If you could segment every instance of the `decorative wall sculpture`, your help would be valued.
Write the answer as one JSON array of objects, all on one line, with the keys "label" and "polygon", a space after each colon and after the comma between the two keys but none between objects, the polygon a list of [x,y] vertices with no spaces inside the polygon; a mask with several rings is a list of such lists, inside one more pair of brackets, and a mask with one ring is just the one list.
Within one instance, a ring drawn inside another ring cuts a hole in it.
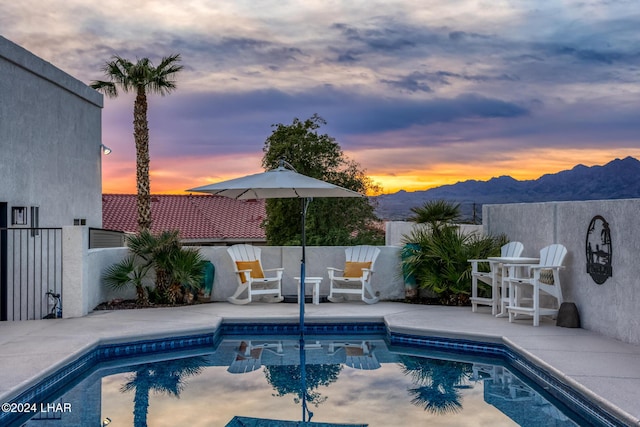
[{"label": "decorative wall sculpture", "polygon": [[596,215],[591,221],[588,228],[586,239],[586,258],[587,272],[597,284],[603,284],[608,278],[612,276],[612,252],[611,237],[609,225],[601,215]]}]

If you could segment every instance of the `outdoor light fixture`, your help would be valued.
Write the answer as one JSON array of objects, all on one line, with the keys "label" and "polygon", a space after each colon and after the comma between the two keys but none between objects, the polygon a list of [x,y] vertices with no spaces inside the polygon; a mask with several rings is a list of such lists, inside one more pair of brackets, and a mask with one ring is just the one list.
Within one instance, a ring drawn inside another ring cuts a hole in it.
[{"label": "outdoor light fixture", "polygon": [[101,144],[101,147],[103,154],[108,155],[113,151],[108,147],[103,144]]},{"label": "outdoor light fixture", "polygon": [[108,426],[111,423],[111,419],[107,417],[106,417],[102,422],[101,426],[104,427]]}]

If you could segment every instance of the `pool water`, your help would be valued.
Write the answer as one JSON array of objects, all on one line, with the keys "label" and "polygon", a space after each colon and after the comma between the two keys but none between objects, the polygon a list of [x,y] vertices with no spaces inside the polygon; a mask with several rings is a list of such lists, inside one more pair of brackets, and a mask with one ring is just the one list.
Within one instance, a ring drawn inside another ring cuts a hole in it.
[{"label": "pool water", "polygon": [[[73,408],[70,412],[56,411],[41,412],[25,425],[43,425],[42,419],[57,419],[52,425],[102,426],[292,426],[301,421],[311,421],[313,426],[360,425],[373,426],[518,426],[564,426],[587,425],[585,421],[509,368],[499,359],[389,345],[385,336],[370,335],[306,336],[303,342],[297,336],[231,336],[221,339],[214,349],[200,349],[143,357],[116,359],[104,363],[62,395],[48,401]],[[301,369],[300,359],[306,362]]]}]

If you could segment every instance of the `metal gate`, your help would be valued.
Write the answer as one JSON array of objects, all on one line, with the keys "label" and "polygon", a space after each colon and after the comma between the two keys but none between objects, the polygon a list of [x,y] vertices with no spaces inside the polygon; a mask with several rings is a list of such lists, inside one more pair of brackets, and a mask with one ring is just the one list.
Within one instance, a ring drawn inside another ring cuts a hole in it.
[{"label": "metal gate", "polygon": [[62,308],[60,298],[62,294],[62,228],[0,228],[0,320],[28,320],[41,319],[47,317],[60,317]]}]

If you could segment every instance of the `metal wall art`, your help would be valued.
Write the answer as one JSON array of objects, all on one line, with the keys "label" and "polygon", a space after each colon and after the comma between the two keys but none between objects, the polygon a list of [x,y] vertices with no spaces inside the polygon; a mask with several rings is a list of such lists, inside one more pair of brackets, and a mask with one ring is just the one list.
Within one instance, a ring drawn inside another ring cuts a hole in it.
[{"label": "metal wall art", "polygon": [[586,239],[586,256],[587,272],[597,284],[602,284],[610,277],[612,277],[612,254],[611,237],[609,225],[602,216],[598,215],[591,220],[588,229]]}]

